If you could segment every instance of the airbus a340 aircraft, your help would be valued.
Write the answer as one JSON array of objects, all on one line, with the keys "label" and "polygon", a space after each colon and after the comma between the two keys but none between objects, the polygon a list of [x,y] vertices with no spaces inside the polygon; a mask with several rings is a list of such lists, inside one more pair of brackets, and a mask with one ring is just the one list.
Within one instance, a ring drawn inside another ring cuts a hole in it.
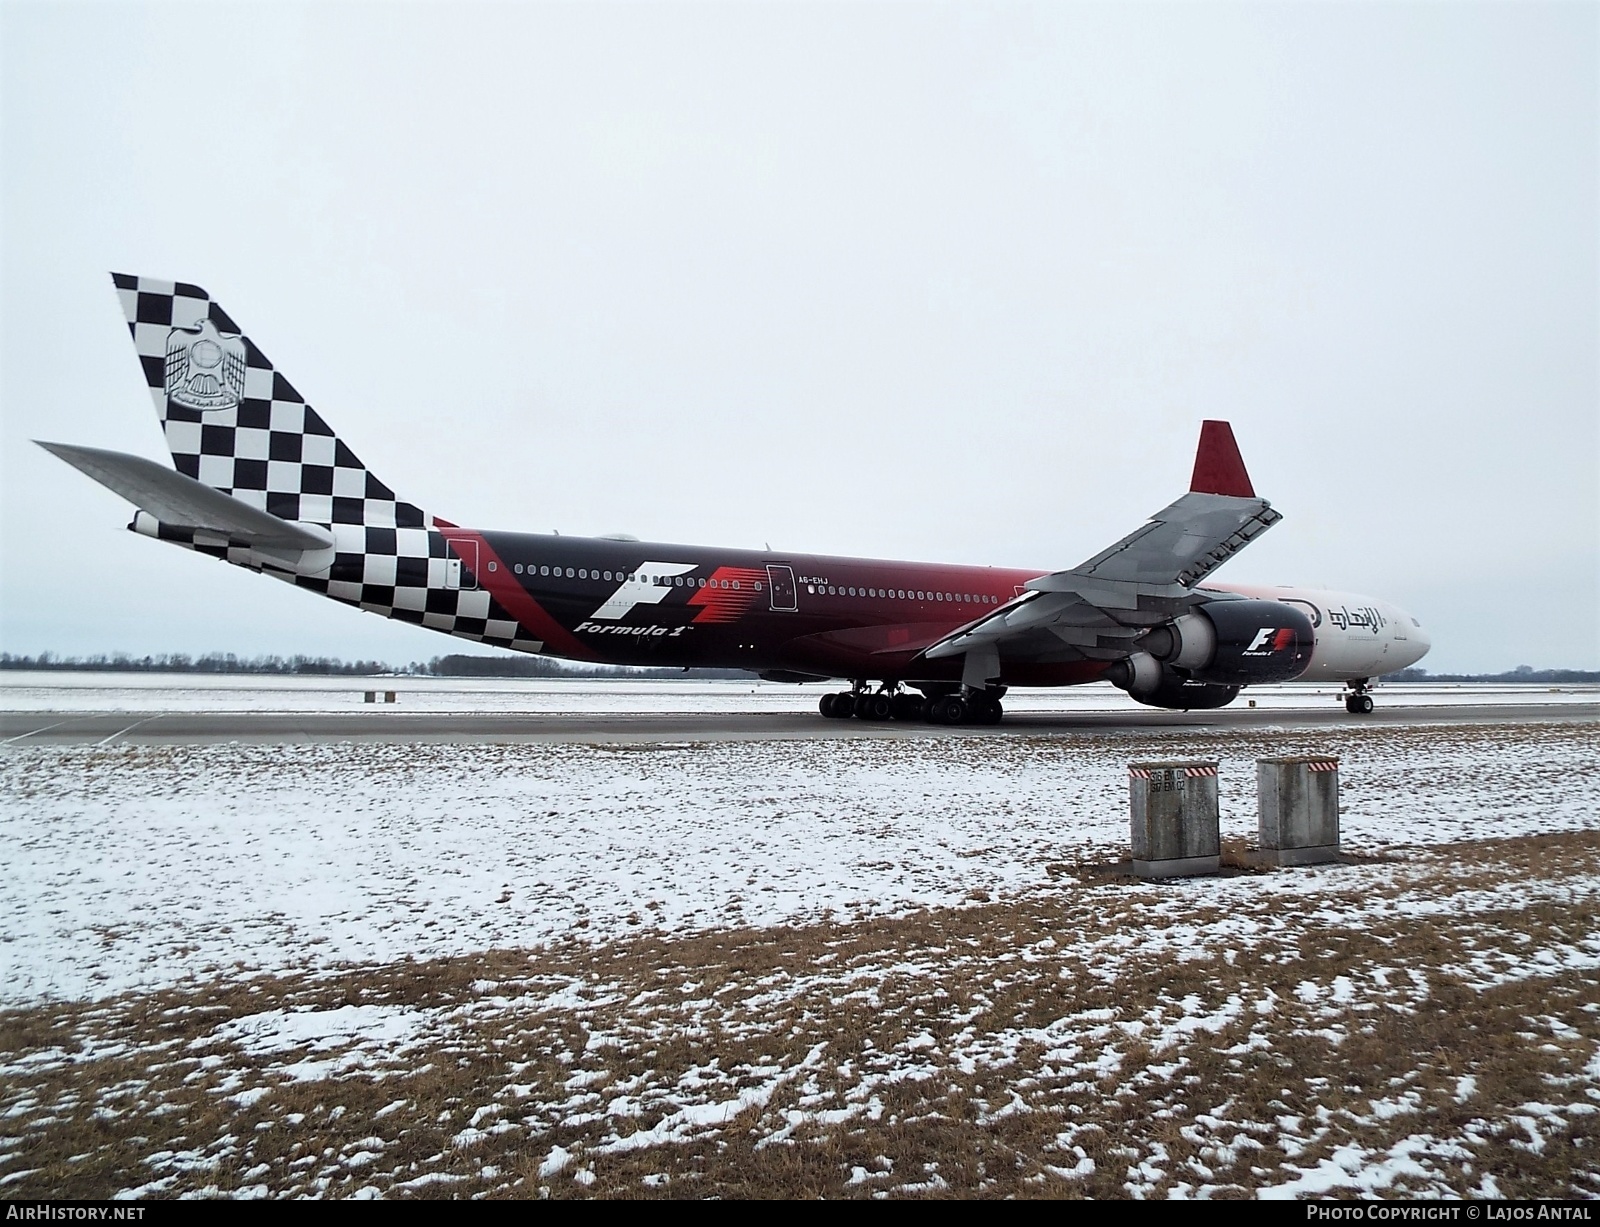
[{"label": "airbus a340 aircraft", "polygon": [[580,538],[464,529],[397,498],[332,431],[223,309],[197,286],[117,274],[112,276],[176,469],[112,451],[55,443],[40,444],[135,505],[131,530],[293,583],[358,608],[493,646],[578,660],[633,665],[737,667],[776,681],[846,680],[850,687],[820,700],[824,717],[994,723],[1007,687],[1072,685],[1107,680],[1154,708],[1201,709],[1225,706],[1247,685],[1303,679],[1344,682],[1350,712],[1371,712],[1370,679],[1415,663],[1430,644],[1417,619],[1386,602],[1348,593],[1208,584],[1212,572],[1281,518],[1254,490],[1227,422],[1203,422],[1190,490],[1123,539],[1074,568],[1049,572],[648,544],[629,537]]}]

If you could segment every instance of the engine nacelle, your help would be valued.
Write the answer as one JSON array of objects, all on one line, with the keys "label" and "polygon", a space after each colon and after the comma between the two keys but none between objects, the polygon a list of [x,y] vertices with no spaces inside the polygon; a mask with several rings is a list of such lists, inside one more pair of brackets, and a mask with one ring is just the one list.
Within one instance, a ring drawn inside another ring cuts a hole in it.
[{"label": "engine nacelle", "polygon": [[1224,707],[1237,697],[1240,687],[1235,685],[1222,685],[1197,681],[1185,676],[1170,664],[1160,662],[1147,652],[1137,652],[1112,665],[1105,675],[1113,684],[1127,691],[1132,698],[1146,705],[1176,710],[1206,710]]},{"label": "engine nacelle", "polygon": [[1245,599],[1212,601],[1145,635],[1138,645],[1156,661],[1197,682],[1233,687],[1293,680],[1306,670],[1315,646],[1315,633],[1309,617],[1299,608],[1282,602]]}]

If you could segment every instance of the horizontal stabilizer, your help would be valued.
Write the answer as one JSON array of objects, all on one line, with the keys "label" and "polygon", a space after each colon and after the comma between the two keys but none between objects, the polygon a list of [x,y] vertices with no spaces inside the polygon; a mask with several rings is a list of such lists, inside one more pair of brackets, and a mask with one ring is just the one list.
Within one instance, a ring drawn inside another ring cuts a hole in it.
[{"label": "horizontal stabilizer", "polygon": [[304,551],[332,548],[333,534],[317,526],[284,520],[146,458],[103,449],[39,441],[40,446],[169,526],[206,530],[270,549]]}]

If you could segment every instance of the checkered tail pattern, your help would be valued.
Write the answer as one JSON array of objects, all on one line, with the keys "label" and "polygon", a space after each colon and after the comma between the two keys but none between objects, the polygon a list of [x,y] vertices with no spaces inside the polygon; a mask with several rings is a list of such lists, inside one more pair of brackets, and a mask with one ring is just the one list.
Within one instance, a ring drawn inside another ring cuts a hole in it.
[{"label": "checkered tail pattern", "polygon": [[251,543],[160,521],[141,510],[131,528],[294,583],[363,609],[478,642],[526,651],[543,648],[493,596],[479,587],[470,567],[478,552],[452,546],[450,536],[475,538],[399,499],[351,451],[205,290],[192,284],[113,273],[113,281],[177,471],[275,517],[325,527],[335,537],[332,551],[295,557],[251,547]]}]

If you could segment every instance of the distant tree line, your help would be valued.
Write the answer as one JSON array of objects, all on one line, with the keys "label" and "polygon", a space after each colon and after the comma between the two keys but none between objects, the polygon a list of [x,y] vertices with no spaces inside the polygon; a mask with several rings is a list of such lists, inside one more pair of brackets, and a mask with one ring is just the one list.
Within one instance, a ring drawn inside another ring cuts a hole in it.
[{"label": "distant tree line", "polygon": [[1600,671],[1562,670],[1534,670],[1531,666],[1523,665],[1510,671],[1494,674],[1479,674],[1431,673],[1424,669],[1412,667],[1383,677],[1384,682],[1456,682],[1554,684],[1600,683]]},{"label": "distant tree line", "polygon": [[35,657],[0,652],[0,670],[43,670],[113,672],[174,672],[228,674],[279,674],[367,676],[391,673],[395,671],[388,663],[377,661],[346,661],[336,658],[299,655],[288,657],[271,655],[243,658],[231,653],[213,653],[195,657],[180,653],[137,656],[122,653],[84,657],[65,657],[46,652]]},{"label": "distant tree line", "polygon": [[731,669],[676,669],[574,664],[539,656],[484,656],[452,654],[399,666],[375,660],[349,661],[328,657],[263,655],[249,658],[217,653],[193,657],[186,654],[66,656],[46,652],[35,656],[0,653],[0,670],[27,670],[101,672],[154,672],[350,676],[416,676],[514,678],[574,678],[619,677],[650,679],[749,679],[752,673]]},{"label": "distant tree line", "polygon": [[754,675],[746,670],[698,668],[660,668],[575,664],[541,656],[485,656],[454,654],[434,658],[425,664],[413,664],[408,671],[425,675],[452,677],[479,677],[576,678],[617,677],[662,680],[687,678],[733,680],[749,679]]}]

